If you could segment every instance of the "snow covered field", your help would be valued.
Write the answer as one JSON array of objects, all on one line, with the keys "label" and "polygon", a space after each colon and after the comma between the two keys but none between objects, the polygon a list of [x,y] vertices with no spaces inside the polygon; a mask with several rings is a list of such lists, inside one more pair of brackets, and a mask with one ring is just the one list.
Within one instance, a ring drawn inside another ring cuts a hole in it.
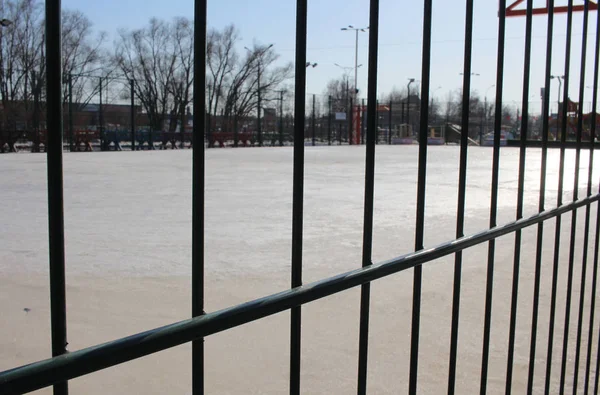
[{"label": "snow covered field", "polygon": [[[65,154],[65,211],[69,350],[75,350],[189,317],[191,309],[191,151],[79,153]],[[206,220],[206,299],[208,312],[286,289],[290,280],[292,185],[292,147],[251,149],[212,149],[207,151]],[[50,356],[47,250],[46,157],[42,154],[0,155],[0,313],[0,371]],[[304,281],[309,282],[359,267],[361,258],[364,174],[364,147],[306,147]],[[209,394],[278,394],[287,392],[289,363],[289,312],[206,338],[206,387]],[[348,394],[356,391],[359,291],[354,289],[303,307],[302,392],[308,394]],[[368,387],[372,394],[404,393],[408,387],[412,284],[412,273],[406,272],[373,283],[371,323]],[[374,262],[411,252],[414,244],[418,146],[377,146],[374,251]],[[71,381],[73,394],[183,394],[191,392],[191,347],[187,345]],[[422,305],[419,392],[430,394],[446,392],[451,312],[453,257],[425,264]],[[487,244],[465,251],[464,260],[457,382],[457,394],[475,393],[479,389],[487,251]],[[455,237],[459,147],[429,147],[425,245],[430,247]],[[514,235],[499,238],[497,245],[489,383],[490,393],[504,392]],[[515,394],[525,392],[530,339],[536,231],[535,226],[523,232],[514,379]],[[488,228],[492,149],[470,148],[465,234]],[[535,391],[543,389],[555,221],[544,224],[544,247]],[[517,191],[518,149],[502,148],[498,223],[514,221]],[[553,385],[558,385],[563,333],[565,287],[571,214],[563,216],[558,306],[554,348]],[[584,208],[577,217],[574,289],[567,378],[573,369],[582,257]],[[525,216],[538,212],[540,150],[527,150]],[[556,205],[559,150],[549,152],[546,209]],[[574,152],[567,152],[564,200],[572,199]],[[588,154],[582,153],[580,196],[586,193]],[[595,166],[593,181],[597,192],[600,166]],[[584,347],[587,343],[588,307],[585,314]],[[596,207],[591,208],[591,229],[595,229]],[[586,289],[588,306],[591,277],[591,264]],[[588,261],[593,258],[593,231]]]}]

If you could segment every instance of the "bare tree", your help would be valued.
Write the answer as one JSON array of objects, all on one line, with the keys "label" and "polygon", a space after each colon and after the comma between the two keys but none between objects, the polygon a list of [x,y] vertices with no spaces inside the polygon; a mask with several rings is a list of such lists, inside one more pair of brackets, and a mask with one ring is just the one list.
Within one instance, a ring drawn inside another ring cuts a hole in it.
[{"label": "bare tree", "polygon": [[[92,29],[93,25],[89,18],[79,11],[64,10],[62,14],[63,25],[62,30],[62,67],[65,78],[71,78],[73,97],[73,102],[83,108],[98,93],[100,85],[98,80],[89,78],[93,75],[110,75],[112,71],[108,61],[109,55],[103,47],[106,40],[106,33],[100,33],[95,35]],[[63,100],[66,104],[68,98],[68,85],[64,84]]]},{"label": "bare tree", "polygon": [[134,92],[147,113],[151,127],[155,130],[162,130],[168,113],[172,103],[172,93],[178,62],[178,49],[173,40],[174,35],[169,23],[153,18],[145,28],[129,32],[124,30],[120,31],[120,36],[116,47],[115,62],[127,79],[134,81]]}]

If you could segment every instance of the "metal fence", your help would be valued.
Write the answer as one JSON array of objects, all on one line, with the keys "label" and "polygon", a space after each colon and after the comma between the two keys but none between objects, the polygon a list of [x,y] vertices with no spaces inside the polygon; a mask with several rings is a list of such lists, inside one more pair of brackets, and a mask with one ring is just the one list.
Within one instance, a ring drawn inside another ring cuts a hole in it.
[{"label": "metal fence", "polygon": [[[414,275],[410,351],[409,393],[418,393],[422,266],[444,256],[455,256],[449,369],[448,373],[448,393],[455,393],[457,346],[460,332],[462,252],[468,248],[488,243],[485,312],[483,318],[483,335],[480,382],[480,393],[487,393],[496,239],[505,235],[515,235],[505,387],[508,395],[514,378],[516,328],[523,228],[537,227],[533,308],[528,362],[527,392],[532,394],[536,356],[546,356],[545,394],[556,391],[549,388],[552,376],[560,375],[560,394],[570,384],[574,393],[598,391],[599,354],[596,355],[595,378],[591,378],[597,269],[598,269],[600,210],[597,210],[588,328],[584,328],[585,287],[588,276],[588,244],[592,242],[591,209],[600,199],[592,179],[596,131],[595,112],[591,123],[591,138],[584,144],[582,139],[583,120],[581,107],[576,131],[574,182],[572,200],[564,201],[567,109],[563,109],[557,201],[554,208],[546,208],[546,162],[548,157],[549,125],[548,110],[543,114],[538,214],[523,218],[533,4],[527,0],[522,115],[520,126],[517,210],[514,221],[503,225],[497,224],[506,14],[519,14],[500,0],[490,211],[489,228],[473,235],[464,235],[467,158],[470,138],[466,132],[460,135],[459,189],[455,238],[434,248],[424,248],[426,182],[428,145],[430,66],[431,65],[432,0],[424,0],[421,100],[418,120],[418,177],[414,252],[384,262],[372,263],[375,161],[378,122],[377,75],[379,29],[379,0],[370,0],[368,100],[366,105],[366,140],[362,268],[310,284],[303,284],[304,148],[306,142],[324,141],[322,118],[305,92],[306,70],[307,0],[297,0],[294,111],[293,111],[293,218],[292,218],[291,284],[289,290],[215,312],[204,312],[204,187],[205,151],[203,145],[196,145],[193,154],[192,318],[107,343],[67,353],[62,151],[61,61],[60,61],[60,0],[48,0],[46,3],[48,202],[49,204],[52,358],[0,373],[0,394],[18,394],[53,385],[56,394],[66,394],[68,380],[192,341],[193,394],[204,394],[204,337],[290,309],[290,362],[289,393],[300,394],[302,305],[360,285],[360,336],[358,353],[358,394],[366,393],[369,352],[370,282],[409,269]],[[550,85],[554,12],[567,12],[564,101],[567,102],[571,56],[573,10],[583,10],[581,78],[579,88],[580,103],[584,96],[589,16],[594,3],[587,1],[582,9],[574,7],[572,0],[567,7],[554,8],[554,0],[548,0],[545,87]],[[538,324],[544,223],[555,221],[550,318],[547,329]],[[203,92],[205,86],[206,0],[195,0],[195,92]],[[568,266],[567,286],[565,290],[564,333],[560,367],[552,365],[556,324],[562,312],[557,311],[559,266]],[[463,103],[469,102],[471,80],[473,0],[466,0]],[[586,210],[579,300],[573,301],[577,210]],[[561,219],[571,214],[568,262],[560,262]],[[589,166],[585,196],[579,196],[581,150],[589,150]],[[596,28],[593,83],[593,109],[597,104],[600,30]],[[193,129],[194,140],[204,140],[205,115],[198,111]],[[575,345],[568,343],[571,311],[577,311],[577,339]],[[545,350],[536,350],[536,335],[548,330],[548,343]],[[459,127],[468,130],[471,115],[468,106],[463,106]],[[205,108],[205,95],[194,95],[194,109]],[[569,362],[568,348],[575,346],[575,362]],[[575,363],[572,376],[567,377],[567,363]],[[549,88],[544,97],[545,109],[549,109]],[[585,353],[585,367],[579,363]],[[580,368],[585,371],[582,383]]]}]

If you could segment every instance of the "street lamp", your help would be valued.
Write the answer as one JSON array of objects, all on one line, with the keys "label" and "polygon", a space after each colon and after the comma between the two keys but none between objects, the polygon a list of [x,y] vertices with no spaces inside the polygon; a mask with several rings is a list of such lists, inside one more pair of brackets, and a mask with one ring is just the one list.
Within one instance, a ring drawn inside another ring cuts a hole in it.
[{"label": "street lamp", "polygon": [[261,68],[261,63],[262,57],[269,49],[273,47],[272,43],[265,48],[258,52],[251,51],[248,47],[244,47],[250,54],[254,55],[254,58],[257,59],[257,119],[257,129],[258,135],[259,147],[263,146],[262,132],[261,123],[261,92],[260,88]]},{"label": "street lamp", "polygon": [[[487,97],[489,90],[495,87],[494,83],[487,88],[487,89],[484,96],[484,127],[488,128],[487,127],[488,122],[487,121]],[[482,144],[483,137],[481,133],[480,138],[480,147]],[[483,134],[483,129],[482,132]]]},{"label": "street lamp", "polygon": [[410,125],[410,86],[414,81],[415,83],[415,78],[408,78],[409,81],[407,85],[407,124]]},{"label": "street lamp", "polygon": [[556,75],[551,75],[550,78],[553,79],[557,78],[559,85],[558,95],[557,106],[557,120],[560,115],[560,102],[562,83],[562,79],[563,81],[565,77],[563,74],[562,76]]},{"label": "street lamp", "polygon": [[358,93],[357,82],[357,70],[359,66],[358,65],[358,42],[359,32],[365,32],[370,28],[368,27],[360,28],[356,28],[352,25],[348,25],[348,27],[341,28],[342,31],[355,31],[355,55],[354,78],[354,94],[355,98]]},{"label": "street lamp", "polygon": [[[334,63],[335,66],[343,70],[344,70],[346,79],[346,105],[348,105],[349,99],[349,82],[347,74],[347,72],[353,69],[353,67],[351,67],[343,66],[337,63]],[[355,67],[358,68],[362,67],[362,64],[360,64]],[[356,84],[354,87],[356,91]]]},{"label": "street lamp", "polygon": [[[434,113],[435,116],[435,114],[433,110],[434,98],[435,94],[438,90],[442,89],[442,86],[438,86],[431,94],[431,103],[430,108],[431,106],[430,113]],[[435,122],[435,119],[434,120]]]}]

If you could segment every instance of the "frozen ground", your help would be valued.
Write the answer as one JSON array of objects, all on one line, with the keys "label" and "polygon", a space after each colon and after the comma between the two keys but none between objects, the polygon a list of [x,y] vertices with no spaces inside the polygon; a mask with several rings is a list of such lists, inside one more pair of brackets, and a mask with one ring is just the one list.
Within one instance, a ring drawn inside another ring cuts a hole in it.
[{"label": "frozen ground", "polygon": [[[190,308],[191,212],[191,151],[83,153],[65,154],[65,209],[69,350],[74,350],[189,317]],[[207,150],[206,227],[206,298],[208,312],[285,289],[289,283],[291,238],[292,148]],[[46,358],[50,353],[47,252],[46,155],[0,155],[0,316],[0,370]],[[307,282],[360,267],[364,173],[364,147],[306,147],[304,278]],[[206,339],[206,387],[209,394],[285,394],[288,382],[289,312]],[[303,316],[302,391],[307,394],[348,394],[356,391],[359,291],[353,290],[305,306]],[[403,393],[407,391],[411,312],[412,274],[407,272],[373,283],[368,386],[373,394]],[[377,151],[374,252],[375,262],[410,252],[414,247],[415,205],[418,146],[378,146]],[[419,392],[430,394],[446,392],[451,311],[453,259],[449,257],[424,266]],[[190,393],[190,346],[184,346],[72,381],[72,393],[99,394],[143,394]],[[478,246],[464,253],[457,393],[476,393],[479,387],[487,246]],[[454,238],[458,172],[458,147],[429,147],[425,245],[432,246]],[[489,384],[490,393],[503,393],[506,359],[514,235],[501,238],[497,245]],[[536,228],[524,230],[520,281],[514,380],[514,393],[523,393],[527,378],[535,250]],[[469,152],[466,234],[488,227],[492,149],[472,148]],[[537,393],[543,388],[549,308],[554,221],[545,224],[541,303],[535,385]],[[504,147],[501,162],[499,224],[514,220],[517,190],[518,150]],[[552,382],[557,386],[563,330],[566,271],[571,214],[563,216],[558,305]],[[579,210],[573,305],[570,334],[568,376],[573,369],[583,238],[584,210]],[[527,151],[525,215],[538,211],[540,150]],[[552,150],[549,159],[547,209],[556,206],[558,152]],[[572,198],[574,153],[568,152],[564,199]],[[581,195],[586,191],[588,155],[582,153]],[[595,228],[596,210],[593,206],[591,229]],[[586,306],[592,278],[588,275]],[[595,167],[595,192],[600,166]]]}]

